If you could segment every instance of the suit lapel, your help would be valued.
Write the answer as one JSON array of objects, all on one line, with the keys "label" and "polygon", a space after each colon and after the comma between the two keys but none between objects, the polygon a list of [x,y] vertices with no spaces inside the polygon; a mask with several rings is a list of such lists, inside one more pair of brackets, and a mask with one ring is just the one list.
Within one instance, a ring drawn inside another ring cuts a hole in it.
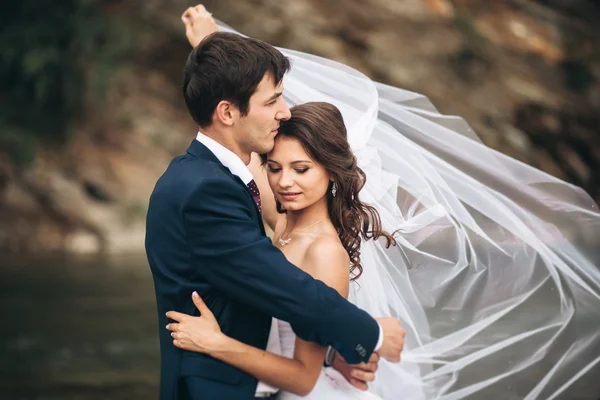
[{"label": "suit lapel", "polygon": [[209,149],[197,140],[195,138],[188,148],[187,153],[199,159],[216,163],[224,171],[226,175],[240,185],[244,187],[247,196],[247,200],[249,199],[255,212],[254,215],[259,224],[262,234],[266,235],[263,221],[257,206],[246,184],[236,175],[232,174],[230,170],[225,166],[221,162]]},{"label": "suit lapel", "polygon": [[220,161],[208,148],[198,141],[199,140],[194,139],[188,148],[187,153],[192,155],[198,159],[211,161],[218,164],[222,166],[223,165]]}]

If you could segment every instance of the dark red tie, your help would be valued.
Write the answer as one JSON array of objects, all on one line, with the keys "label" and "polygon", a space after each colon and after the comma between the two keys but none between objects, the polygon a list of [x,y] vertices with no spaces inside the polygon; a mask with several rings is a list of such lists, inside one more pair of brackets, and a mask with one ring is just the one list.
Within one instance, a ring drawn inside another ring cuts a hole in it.
[{"label": "dark red tie", "polygon": [[247,185],[258,208],[260,214],[262,212],[261,205],[260,193],[258,187],[253,179]]}]

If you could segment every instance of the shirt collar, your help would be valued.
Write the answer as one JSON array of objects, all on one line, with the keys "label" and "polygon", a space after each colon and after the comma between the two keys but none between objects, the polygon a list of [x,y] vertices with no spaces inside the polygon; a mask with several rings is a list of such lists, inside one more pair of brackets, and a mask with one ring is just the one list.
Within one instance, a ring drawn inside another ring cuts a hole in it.
[{"label": "shirt collar", "polygon": [[199,131],[196,139],[210,150],[219,160],[223,165],[229,169],[231,173],[239,177],[246,185],[253,180],[253,176],[248,168],[236,154],[213,139],[205,135]]}]

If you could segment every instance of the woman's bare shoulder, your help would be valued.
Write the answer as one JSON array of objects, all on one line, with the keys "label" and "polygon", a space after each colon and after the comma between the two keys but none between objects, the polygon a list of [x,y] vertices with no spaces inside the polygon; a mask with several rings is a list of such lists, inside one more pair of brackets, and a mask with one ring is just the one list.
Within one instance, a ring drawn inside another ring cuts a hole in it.
[{"label": "woman's bare shoulder", "polygon": [[338,290],[343,296],[347,296],[349,281],[349,272],[350,260],[349,255],[337,236],[323,236],[314,240],[307,249],[305,254],[304,261],[310,268],[313,272],[313,277],[322,281],[328,285]]},{"label": "woman's bare shoulder", "polygon": [[337,236],[323,235],[313,240],[311,244],[307,247],[306,256],[307,257],[314,261],[319,260],[327,260],[327,262],[349,262],[349,256],[346,250]]}]

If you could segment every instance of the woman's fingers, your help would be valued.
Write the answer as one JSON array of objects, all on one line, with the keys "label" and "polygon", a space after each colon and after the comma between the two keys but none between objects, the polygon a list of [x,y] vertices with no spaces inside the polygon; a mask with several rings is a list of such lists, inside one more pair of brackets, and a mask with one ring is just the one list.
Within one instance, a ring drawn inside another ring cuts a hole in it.
[{"label": "woman's fingers", "polygon": [[171,336],[175,339],[180,341],[180,342],[185,340],[189,341],[189,336],[185,333],[187,332],[171,332]]},{"label": "woman's fingers", "polygon": [[195,351],[201,351],[202,349],[203,348],[197,346],[187,335],[180,333],[174,333],[173,338],[173,345],[174,345],[179,348],[186,350]]},{"label": "woman's fingers", "polygon": [[360,390],[364,391],[368,390],[368,384],[365,382],[354,378],[350,378],[350,383],[355,387]]},{"label": "woman's fingers", "polygon": [[351,373],[351,376],[356,379],[366,382],[370,382],[374,380],[375,379],[375,375],[374,373],[361,370],[357,369],[353,369]]},{"label": "woman's fingers", "polygon": [[189,317],[187,314],[180,313],[175,311],[170,311],[166,313],[166,317],[170,319],[175,321],[180,322],[184,321],[185,319]]},{"label": "woman's fingers", "polygon": [[192,295],[192,299],[195,305],[200,312],[200,315],[206,317],[214,317],[212,313],[208,307],[201,298],[195,290]]},{"label": "woman's fingers", "polygon": [[182,18],[182,20],[188,19],[191,22],[195,19],[199,17],[200,15],[196,7],[190,7],[183,13]]},{"label": "woman's fingers", "polygon": [[197,11],[198,15],[205,16],[209,16],[213,15],[201,4],[198,4],[200,5],[195,6],[195,10]]}]

